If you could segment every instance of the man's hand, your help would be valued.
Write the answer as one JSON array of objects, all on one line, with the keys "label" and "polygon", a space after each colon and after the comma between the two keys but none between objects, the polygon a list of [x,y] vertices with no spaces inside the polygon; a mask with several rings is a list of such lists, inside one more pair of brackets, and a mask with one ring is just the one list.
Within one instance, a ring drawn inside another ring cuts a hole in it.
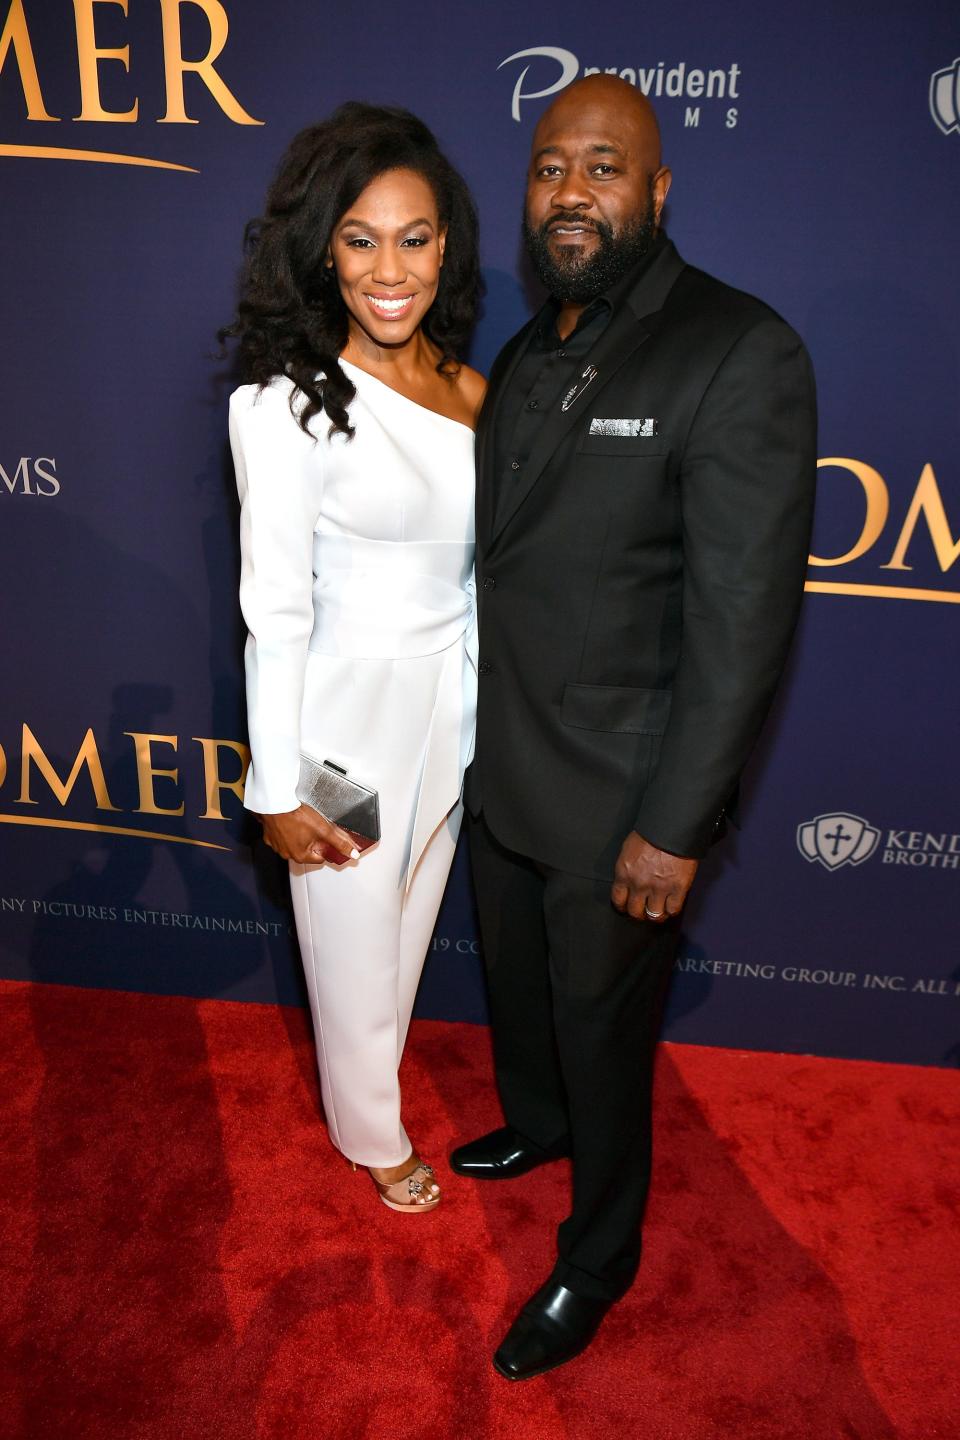
[{"label": "man's hand", "polygon": [[698,867],[698,860],[674,855],[655,847],[634,831],[629,834],[624,842],[616,863],[611,898],[614,908],[635,918],[661,924],[681,911]]},{"label": "man's hand", "polygon": [[343,855],[345,859],[357,859],[359,854],[354,841],[346,832],[333,824],[311,807],[302,804],[294,811],[261,816],[265,843],[272,848],[284,859],[303,864],[319,864],[326,858],[323,847],[328,846]]}]

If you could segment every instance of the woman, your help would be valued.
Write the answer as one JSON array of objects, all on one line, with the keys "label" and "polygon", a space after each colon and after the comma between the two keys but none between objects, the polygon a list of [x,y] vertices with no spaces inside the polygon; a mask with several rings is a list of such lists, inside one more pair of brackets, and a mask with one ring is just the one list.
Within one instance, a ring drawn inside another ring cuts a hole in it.
[{"label": "woman", "polygon": [[[476,686],[473,638],[473,431],[485,384],[457,359],[474,321],[479,289],[476,216],[468,191],[423,124],[407,112],[351,102],[293,140],[267,198],[266,216],[254,225],[237,319],[226,333],[237,337],[247,380],[231,397],[230,431],[241,504],[241,605],[249,632],[246,663],[251,762],[244,803],[261,816],[266,842],[289,862],[293,904],[313,1018],[324,1107],[332,1140],[352,1163],[367,1166],[384,1203],[404,1213],[425,1213],[440,1200],[434,1174],[409,1141],[401,1120],[398,1069],[417,987],[457,840],[463,772],[472,749]],[[296,798],[302,754],[342,767],[350,778],[378,792],[382,839],[360,856],[348,834]],[[328,845],[347,859],[343,864],[319,863]]]}]

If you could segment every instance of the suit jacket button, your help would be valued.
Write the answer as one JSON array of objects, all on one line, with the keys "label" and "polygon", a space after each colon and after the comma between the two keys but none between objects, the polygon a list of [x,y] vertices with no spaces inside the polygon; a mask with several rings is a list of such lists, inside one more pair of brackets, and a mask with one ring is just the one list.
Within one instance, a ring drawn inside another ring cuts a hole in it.
[{"label": "suit jacket button", "polygon": [[484,577],[483,588],[488,591],[496,588],[496,582],[495,578],[491,576]]},{"label": "suit jacket button", "polygon": [[518,460],[514,459],[511,463],[511,470],[516,471],[520,470],[520,464]]},{"label": "suit jacket button", "polygon": [[481,660],[478,665],[478,673],[481,675],[486,675],[491,673],[493,667],[489,661]]}]

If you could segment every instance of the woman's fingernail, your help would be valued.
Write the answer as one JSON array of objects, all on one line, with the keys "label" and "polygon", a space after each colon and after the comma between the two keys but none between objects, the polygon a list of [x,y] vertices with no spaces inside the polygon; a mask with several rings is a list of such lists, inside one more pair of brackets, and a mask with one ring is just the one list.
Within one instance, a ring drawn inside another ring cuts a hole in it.
[{"label": "woman's fingernail", "polygon": [[358,859],[360,853],[358,849],[354,848],[351,851],[351,859]]}]

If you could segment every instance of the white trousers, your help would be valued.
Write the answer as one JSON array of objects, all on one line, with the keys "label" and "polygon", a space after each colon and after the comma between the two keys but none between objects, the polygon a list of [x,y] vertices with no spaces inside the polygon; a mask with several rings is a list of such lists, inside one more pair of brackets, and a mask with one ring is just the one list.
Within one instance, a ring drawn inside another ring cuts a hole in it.
[{"label": "white trousers", "polygon": [[430,838],[407,890],[405,886],[405,848],[410,843],[403,826],[386,827],[381,842],[345,867],[290,865],[293,906],[312,1013],[323,1102],[331,1140],[342,1153],[359,1164],[381,1168],[399,1165],[413,1149],[402,1124],[398,1072],[416,992],[454,854],[463,808],[459,802]]}]

